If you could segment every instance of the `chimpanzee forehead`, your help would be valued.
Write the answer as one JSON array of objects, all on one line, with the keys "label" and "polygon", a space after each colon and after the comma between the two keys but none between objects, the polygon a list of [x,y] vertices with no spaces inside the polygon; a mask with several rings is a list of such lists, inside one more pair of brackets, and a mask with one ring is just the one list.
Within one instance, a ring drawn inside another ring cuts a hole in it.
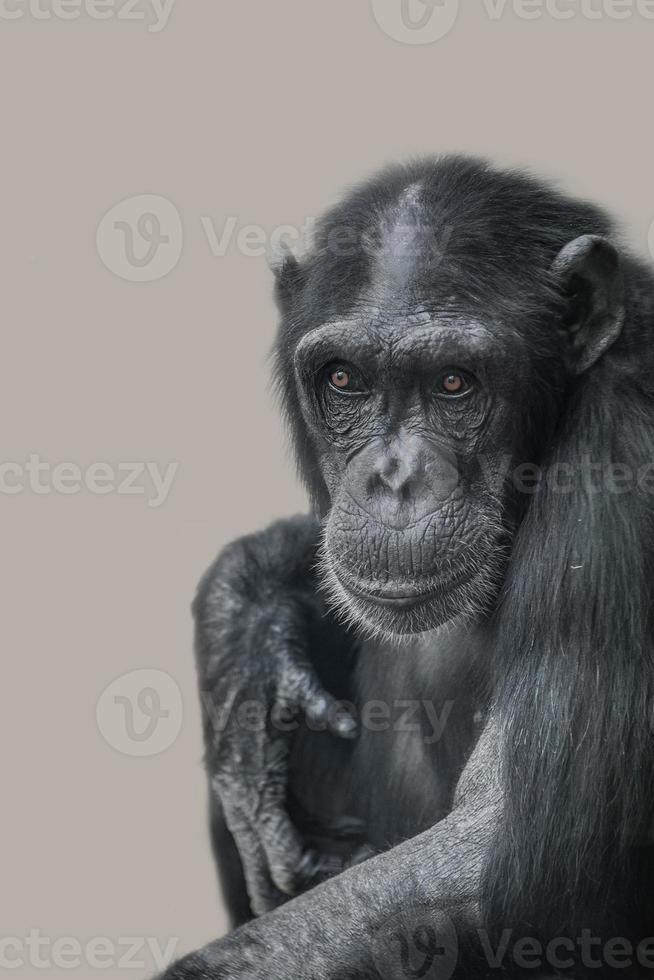
[{"label": "chimpanzee forehead", "polygon": [[435,317],[426,311],[417,311],[412,314],[394,317],[389,315],[365,317],[359,315],[328,322],[306,334],[298,346],[296,355],[299,360],[316,364],[339,359],[384,370],[391,368],[418,372],[440,363],[507,361],[522,353],[522,344],[517,336],[507,336],[507,330],[501,330],[501,339],[491,325],[476,319],[453,315]]}]

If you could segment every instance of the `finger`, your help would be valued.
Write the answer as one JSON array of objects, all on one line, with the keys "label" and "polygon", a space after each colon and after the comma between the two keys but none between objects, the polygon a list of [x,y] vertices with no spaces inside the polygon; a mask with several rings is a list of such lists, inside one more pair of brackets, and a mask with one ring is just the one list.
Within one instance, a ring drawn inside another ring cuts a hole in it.
[{"label": "finger", "polygon": [[272,881],[268,869],[268,862],[265,851],[245,812],[240,808],[228,804],[223,806],[226,823],[233,837],[240,856],[250,903],[253,912],[257,917],[277,907],[285,901],[285,896],[281,894]]},{"label": "finger", "polygon": [[311,848],[306,850],[297,871],[297,875],[302,887],[307,888],[312,887],[340,873],[349,866],[349,862],[341,856],[321,852],[315,849]]},{"label": "finger", "polygon": [[261,843],[266,856],[268,869],[274,885],[287,896],[296,895],[299,889],[299,880],[296,871],[302,860],[304,850],[299,833],[291,821],[283,805],[279,800],[269,798],[265,804],[259,825]]},{"label": "finger", "polygon": [[370,845],[366,844],[358,848],[352,856],[348,857],[323,853],[313,849],[308,849],[305,853],[298,871],[298,878],[302,888],[312,887],[340,873],[346,869],[366,861],[376,853]]},{"label": "finger", "polygon": [[315,724],[319,725],[341,737],[350,739],[356,736],[358,727],[355,719],[343,704],[326,691],[314,668],[309,663],[304,663],[289,672],[287,696],[304,711],[308,720]]}]

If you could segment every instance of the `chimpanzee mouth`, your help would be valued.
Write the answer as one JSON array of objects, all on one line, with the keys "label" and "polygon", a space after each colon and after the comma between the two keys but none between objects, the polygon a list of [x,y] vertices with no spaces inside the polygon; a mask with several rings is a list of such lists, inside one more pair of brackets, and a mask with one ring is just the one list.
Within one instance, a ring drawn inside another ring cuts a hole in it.
[{"label": "chimpanzee mouth", "polygon": [[348,562],[336,560],[327,540],[323,540],[318,566],[323,591],[332,610],[340,619],[370,636],[401,637],[439,628],[448,622],[461,617],[473,621],[487,615],[496,600],[504,573],[504,550],[495,538],[478,542],[473,553],[468,549],[441,574],[421,574],[412,579],[393,578],[382,583],[350,566]]},{"label": "chimpanzee mouth", "polygon": [[468,569],[459,575],[440,582],[429,582],[426,587],[421,588],[413,583],[408,583],[404,585],[393,584],[386,586],[372,588],[358,580],[353,580],[348,576],[344,576],[342,570],[334,571],[343,588],[358,598],[378,606],[396,609],[412,609],[422,604],[444,596],[470,581],[475,575],[475,569]]}]

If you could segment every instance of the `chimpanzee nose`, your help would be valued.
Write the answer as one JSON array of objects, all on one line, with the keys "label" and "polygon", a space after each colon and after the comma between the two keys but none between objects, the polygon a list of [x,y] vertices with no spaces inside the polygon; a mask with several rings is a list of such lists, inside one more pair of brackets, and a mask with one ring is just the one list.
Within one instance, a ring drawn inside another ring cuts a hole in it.
[{"label": "chimpanzee nose", "polygon": [[416,489],[424,470],[421,451],[415,443],[399,441],[390,447],[378,458],[373,467],[373,479],[374,489],[380,490],[401,499],[408,499]]},{"label": "chimpanzee nose", "polygon": [[399,494],[407,490],[413,474],[412,470],[407,464],[405,460],[396,456],[391,456],[383,460],[377,468],[376,474],[381,484],[394,493]]}]

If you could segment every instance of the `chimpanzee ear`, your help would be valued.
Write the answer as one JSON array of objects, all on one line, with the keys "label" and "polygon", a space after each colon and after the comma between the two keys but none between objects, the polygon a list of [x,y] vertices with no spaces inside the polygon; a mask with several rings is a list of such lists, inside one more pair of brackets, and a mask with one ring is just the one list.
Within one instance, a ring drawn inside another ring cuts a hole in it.
[{"label": "chimpanzee ear", "polygon": [[283,313],[287,311],[294,296],[300,287],[302,275],[302,268],[299,261],[292,251],[288,243],[280,241],[270,251],[268,257],[269,266],[275,278],[275,295],[279,308]]},{"label": "chimpanzee ear", "polygon": [[580,374],[589,368],[619,338],[625,318],[623,280],[618,253],[611,243],[599,236],[585,235],[574,240],[564,247],[555,260],[552,270],[568,300],[568,307],[564,321],[569,337],[568,366],[572,373]]}]

